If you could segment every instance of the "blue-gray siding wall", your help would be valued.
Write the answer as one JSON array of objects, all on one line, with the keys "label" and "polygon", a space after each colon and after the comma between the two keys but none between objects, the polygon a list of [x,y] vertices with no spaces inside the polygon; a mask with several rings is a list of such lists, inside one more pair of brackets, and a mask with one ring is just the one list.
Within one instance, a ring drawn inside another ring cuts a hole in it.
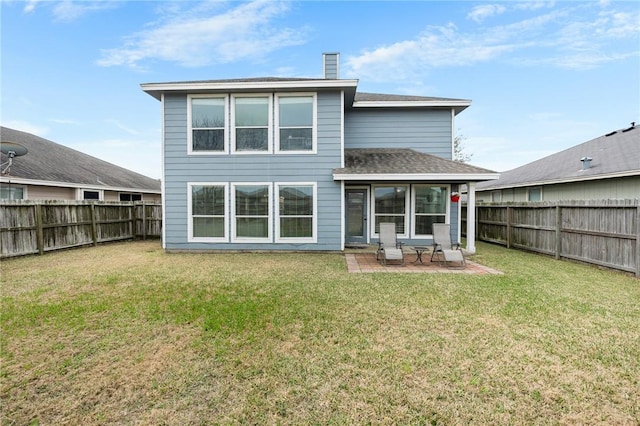
[{"label": "blue-gray siding wall", "polygon": [[404,109],[364,108],[352,108],[345,113],[345,148],[410,148],[417,151],[435,155],[448,159],[452,159],[452,117],[451,110],[427,110],[415,111]]},{"label": "blue-gray siding wall", "polygon": [[[341,136],[342,98],[340,92],[320,92],[317,98],[318,149],[317,154],[301,155],[284,154],[234,155],[187,155],[187,95],[166,95],[164,101],[164,119],[165,141],[164,145],[165,199],[165,247],[170,250],[184,250],[188,249],[203,250],[213,249],[246,250],[340,250],[342,246],[341,229],[341,183],[333,181],[332,170],[341,166]],[[188,241],[187,182],[226,182],[230,183],[251,182],[317,182],[318,223],[316,244],[245,243],[197,243]]]}]

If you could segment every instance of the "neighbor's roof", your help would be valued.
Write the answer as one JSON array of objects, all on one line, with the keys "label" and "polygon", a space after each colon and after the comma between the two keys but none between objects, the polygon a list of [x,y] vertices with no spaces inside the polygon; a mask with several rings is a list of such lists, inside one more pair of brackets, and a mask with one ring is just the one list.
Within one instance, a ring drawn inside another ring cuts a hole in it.
[{"label": "neighbor's roof", "polygon": [[[640,126],[635,126],[615,131],[557,153],[527,164],[509,171],[503,172],[498,180],[478,184],[476,189],[481,191],[508,188],[591,180],[640,175]],[[581,159],[585,157],[591,158],[591,167],[583,170]]]},{"label": "neighbor's roof", "polygon": [[[160,181],[137,173],[29,133],[24,132],[0,126],[0,137],[2,142],[14,142],[24,146],[29,151],[26,155],[14,158],[10,172],[11,182],[22,183],[27,183],[52,186],[83,187],[155,193],[160,193]],[[2,154],[2,163],[7,162],[7,156]],[[3,180],[7,180],[8,176],[2,175]]]},{"label": "neighbor's roof", "polygon": [[498,178],[498,173],[482,168],[409,149],[363,148],[359,149],[345,149],[345,167],[333,170],[334,180],[360,180],[364,181],[381,180],[401,180],[448,181],[480,181]]}]

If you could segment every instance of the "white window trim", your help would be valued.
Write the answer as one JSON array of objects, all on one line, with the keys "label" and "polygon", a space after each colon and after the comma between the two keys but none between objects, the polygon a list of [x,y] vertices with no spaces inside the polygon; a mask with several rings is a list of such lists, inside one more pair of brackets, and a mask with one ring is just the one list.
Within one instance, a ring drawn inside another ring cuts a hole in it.
[{"label": "white window trim", "polygon": [[[187,96],[187,154],[199,156],[202,155],[225,155],[229,153],[229,95],[198,94],[198,95],[191,94]],[[224,106],[225,110],[224,115],[225,119],[224,132],[224,147],[223,151],[193,151],[193,145],[192,110],[192,99],[199,99],[220,98],[224,99]]]},{"label": "white window trim", "polygon": [[[276,189],[275,194],[274,201],[275,221],[275,229],[276,243],[317,243],[318,206],[317,195],[317,182],[277,182],[274,184]],[[311,186],[312,188],[313,199],[312,224],[312,237],[280,237],[280,210],[279,206],[280,190],[280,186]]]},{"label": "white window trim", "polygon": [[[229,238],[229,184],[222,182],[187,182],[187,198],[188,196],[187,205],[188,242],[228,242]],[[224,186],[224,192],[225,205],[224,214],[224,237],[195,237],[193,234],[193,225],[192,196],[192,186]]]},{"label": "white window trim", "polygon": [[[533,187],[528,187],[526,191],[526,196],[527,202],[540,202],[544,200],[543,193],[543,187],[541,186],[537,186]],[[532,201],[530,198],[530,191],[537,189],[538,189],[540,193],[540,200],[538,200]]]},{"label": "white window trim", "polygon": [[[231,213],[230,217],[231,227],[231,243],[271,243],[273,240],[273,208],[274,204],[273,197],[273,186],[272,182],[244,182],[240,183],[231,183]],[[259,238],[237,237],[236,214],[236,188],[243,186],[267,186],[269,198],[268,205],[268,236],[265,238]]]},{"label": "white window trim", "polygon": [[379,234],[375,232],[376,215],[375,206],[375,192],[376,188],[385,187],[406,187],[405,196],[404,228],[405,232],[402,234],[397,234],[398,238],[408,238],[409,220],[408,216],[410,213],[410,203],[411,185],[407,183],[402,183],[400,184],[394,184],[372,185],[371,191],[370,208],[370,233],[372,237],[379,238]]},{"label": "white window trim", "polygon": [[[250,94],[231,94],[230,111],[230,120],[229,127],[231,130],[231,137],[232,153],[238,155],[258,155],[273,154],[273,130],[274,126],[273,119],[273,94],[257,93]],[[268,119],[267,126],[268,124],[267,133],[268,137],[267,144],[267,150],[264,151],[260,150],[256,151],[242,150],[237,150],[236,145],[235,105],[235,100],[239,98],[268,98]]]},{"label": "white window trim", "polygon": [[[445,204],[446,205],[445,218],[445,223],[448,224],[450,223],[451,203],[449,198],[451,194],[451,184],[412,184],[411,189],[411,238],[432,238],[434,234],[416,234],[416,200],[417,188],[422,187],[446,187],[446,196],[447,200]],[[432,214],[435,216],[441,214]]]},{"label": "white window trim", "polygon": [[[274,122],[275,135],[274,139],[275,153],[284,155],[293,154],[317,154],[317,93],[311,92],[296,92],[292,93],[276,93],[275,97],[274,106],[275,113]],[[312,108],[312,150],[280,150],[280,133],[279,116],[280,112],[279,105],[279,97],[313,97]]]},{"label": "white window trim", "polygon": [[[3,182],[3,186],[8,189],[9,189],[9,196],[13,193],[15,193],[15,189],[22,189],[22,198],[18,199],[14,198],[2,198],[2,200],[28,200],[28,196],[27,191],[28,187],[24,185],[17,185],[12,183],[4,184]],[[14,190],[13,192],[10,190]]]}]

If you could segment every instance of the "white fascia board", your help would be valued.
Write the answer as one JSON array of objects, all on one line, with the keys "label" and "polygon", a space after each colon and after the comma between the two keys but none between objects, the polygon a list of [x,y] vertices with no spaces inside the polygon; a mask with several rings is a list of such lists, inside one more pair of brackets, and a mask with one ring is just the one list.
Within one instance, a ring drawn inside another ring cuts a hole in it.
[{"label": "white fascia board", "polygon": [[326,89],[352,87],[356,88],[359,80],[327,79],[320,79],[316,80],[296,80],[274,81],[253,81],[219,82],[151,83],[140,84],[142,90],[160,100],[160,93],[171,92],[200,92],[202,93],[218,91],[223,91],[228,92],[233,91],[288,90],[319,89]]},{"label": "white fascia board", "polygon": [[337,181],[360,181],[364,180],[369,181],[414,181],[418,180],[431,181],[477,181],[494,180],[499,178],[499,173],[473,174],[393,174],[387,174],[383,175],[379,174],[355,174],[333,173],[333,179]]},{"label": "white fascia board", "polygon": [[521,182],[514,184],[497,185],[486,188],[478,189],[478,191],[498,190],[502,189],[517,188],[535,186],[570,183],[616,178],[640,176],[640,169],[636,170],[633,170],[622,172],[603,174],[586,176],[578,176],[556,179],[543,180],[537,181]]},{"label": "white fascia board", "polygon": [[100,185],[63,182],[47,181],[10,177],[11,178],[4,177],[0,177],[0,183],[10,184],[30,185],[52,187],[57,187],[98,190],[125,192],[131,192],[155,194],[161,194],[161,190],[153,190],[136,188],[114,187]]},{"label": "white fascia board", "polygon": [[467,107],[471,105],[471,101],[466,100],[454,101],[441,101],[443,100],[433,101],[425,100],[423,101],[356,101],[352,104],[354,108],[360,107],[364,108],[379,107],[440,107],[454,108]]}]

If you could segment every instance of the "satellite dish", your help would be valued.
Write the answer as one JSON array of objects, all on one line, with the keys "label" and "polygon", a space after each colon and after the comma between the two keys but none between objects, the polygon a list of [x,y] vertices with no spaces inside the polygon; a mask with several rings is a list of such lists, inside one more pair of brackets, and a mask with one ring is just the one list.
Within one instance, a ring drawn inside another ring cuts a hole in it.
[{"label": "satellite dish", "polygon": [[0,165],[0,169],[6,165],[6,166],[1,172],[1,174],[8,174],[13,163],[13,158],[21,156],[26,155],[28,151],[27,148],[15,142],[4,141],[0,143],[0,151],[8,156],[8,161]]},{"label": "satellite dish", "polygon": [[4,141],[0,143],[0,151],[5,154],[10,158],[22,156],[28,153],[27,148],[20,144],[14,142]]}]

